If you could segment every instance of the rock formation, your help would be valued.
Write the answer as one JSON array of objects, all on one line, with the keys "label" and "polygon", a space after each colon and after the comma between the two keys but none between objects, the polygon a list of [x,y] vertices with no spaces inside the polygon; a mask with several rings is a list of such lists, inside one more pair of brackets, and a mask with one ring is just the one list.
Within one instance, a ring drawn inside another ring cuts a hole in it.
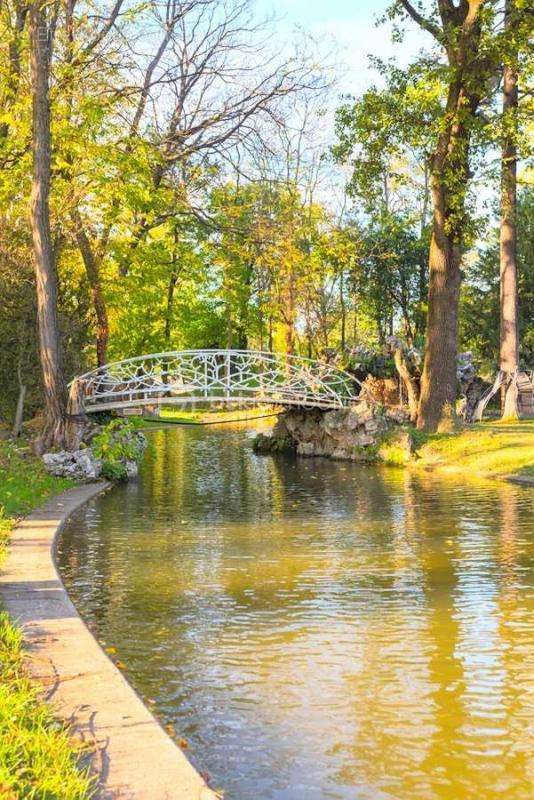
[{"label": "rock formation", "polygon": [[331,411],[311,410],[289,410],[281,414],[270,435],[261,434],[255,439],[254,448],[257,453],[273,453],[292,450],[303,456],[325,456],[335,459],[367,462],[375,460],[379,446],[393,425],[408,421],[408,413],[399,408],[387,409],[366,399],[362,399],[359,403],[351,407]]}]

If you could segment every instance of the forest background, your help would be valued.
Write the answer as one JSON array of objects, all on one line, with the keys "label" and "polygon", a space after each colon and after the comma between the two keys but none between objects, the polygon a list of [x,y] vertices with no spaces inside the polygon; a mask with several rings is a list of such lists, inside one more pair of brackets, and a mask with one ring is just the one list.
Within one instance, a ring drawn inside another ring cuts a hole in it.
[{"label": "forest background", "polygon": [[[434,427],[445,403],[456,350],[471,350],[479,369],[490,379],[499,365],[503,163],[517,166],[515,225],[519,314],[517,324],[520,363],[534,365],[534,198],[529,169],[529,38],[531,15],[523,2],[384,3],[364,78],[346,69],[336,40],[286,24],[261,3],[244,0],[59,0],[46,3],[0,0],[0,418],[11,421],[22,386],[26,387],[26,415],[63,408],[66,383],[75,375],[107,361],[148,353],[191,348],[267,349],[333,360],[350,369],[362,358],[362,347],[381,351],[392,333],[428,356],[426,381],[430,387],[432,358],[450,370],[433,383],[434,409],[423,409],[423,422]],[[439,275],[436,247],[444,258],[447,296],[431,285],[431,301],[458,338],[441,356],[432,341],[432,327],[443,334],[429,310],[429,277]],[[506,66],[516,76],[516,101],[511,111],[502,102]],[[437,162],[444,135],[450,144],[443,161]],[[446,205],[441,230],[436,216],[440,201]],[[503,146],[513,147],[513,156],[503,162]]]}]

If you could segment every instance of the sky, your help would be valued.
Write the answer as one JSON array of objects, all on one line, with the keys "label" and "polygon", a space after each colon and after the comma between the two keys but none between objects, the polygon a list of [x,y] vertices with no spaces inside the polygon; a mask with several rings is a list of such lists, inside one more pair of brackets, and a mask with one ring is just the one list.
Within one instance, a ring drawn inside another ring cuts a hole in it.
[{"label": "sky", "polygon": [[[310,34],[317,42],[321,53],[325,53],[330,64],[335,64],[336,81],[329,93],[329,99],[324,107],[321,127],[315,138],[315,144],[326,152],[335,141],[334,128],[335,109],[339,106],[341,96],[351,95],[357,97],[372,85],[381,86],[382,77],[369,66],[368,56],[373,55],[385,59],[393,57],[398,65],[410,63],[421,48],[433,46],[433,39],[408,19],[404,27],[405,35],[402,44],[392,42],[391,23],[376,25],[377,18],[382,17],[392,0],[254,0],[256,16],[261,17],[267,15],[274,18],[271,24],[276,41],[289,43],[295,36],[295,30],[300,29]],[[344,187],[349,171],[325,162],[315,196],[317,200],[336,211],[344,204]]]},{"label": "sky", "polygon": [[335,57],[339,64],[339,92],[357,95],[374,82],[379,82],[377,74],[368,67],[368,53],[385,59],[393,55],[399,63],[407,63],[421,48],[432,44],[431,37],[409,20],[406,24],[406,34],[402,44],[393,44],[391,40],[391,28],[390,24],[376,25],[376,19],[381,16],[390,4],[389,0],[280,0],[257,0],[257,8],[260,13],[273,13],[277,19],[275,27],[283,37],[290,36],[292,31],[299,27],[324,43],[325,49],[331,44],[335,52]]}]

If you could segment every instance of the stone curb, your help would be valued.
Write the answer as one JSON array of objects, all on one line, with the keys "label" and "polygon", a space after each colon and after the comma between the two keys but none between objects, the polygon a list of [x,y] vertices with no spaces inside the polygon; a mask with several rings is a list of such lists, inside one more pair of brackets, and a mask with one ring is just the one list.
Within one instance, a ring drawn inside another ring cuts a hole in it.
[{"label": "stone curb", "polygon": [[74,488],[57,496],[23,520],[12,532],[6,561],[0,577],[0,595],[11,618],[23,628],[28,671],[44,686],[46,699],[50,701],[58,717],[69,722],[80,739],[92,746],[91,765],[97,777],[96,799],[101,800],[215,800],[219,796],[210,789],[179,748],[165,732],[94,638],[72,604],[58,574],[54,559],[54,548],[59,533],[72,512],[111,485],[103,482]]}]

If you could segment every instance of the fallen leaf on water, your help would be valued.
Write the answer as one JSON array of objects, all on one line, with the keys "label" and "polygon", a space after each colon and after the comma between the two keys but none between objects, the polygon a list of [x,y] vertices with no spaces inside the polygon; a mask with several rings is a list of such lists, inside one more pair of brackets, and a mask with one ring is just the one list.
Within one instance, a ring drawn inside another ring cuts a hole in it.
[{"label": "fallen leaf on water", "polygon": [[187,749],[188,747],[188,742],[184,739],[180,739],[179,742],[180,747],[184,749]]},{"label": "fallen leaf on water", "polygon": [[117,652],[116,648],[109,646],[111,647],[106,647],[105,650],[108,653],[112,654]]}]

